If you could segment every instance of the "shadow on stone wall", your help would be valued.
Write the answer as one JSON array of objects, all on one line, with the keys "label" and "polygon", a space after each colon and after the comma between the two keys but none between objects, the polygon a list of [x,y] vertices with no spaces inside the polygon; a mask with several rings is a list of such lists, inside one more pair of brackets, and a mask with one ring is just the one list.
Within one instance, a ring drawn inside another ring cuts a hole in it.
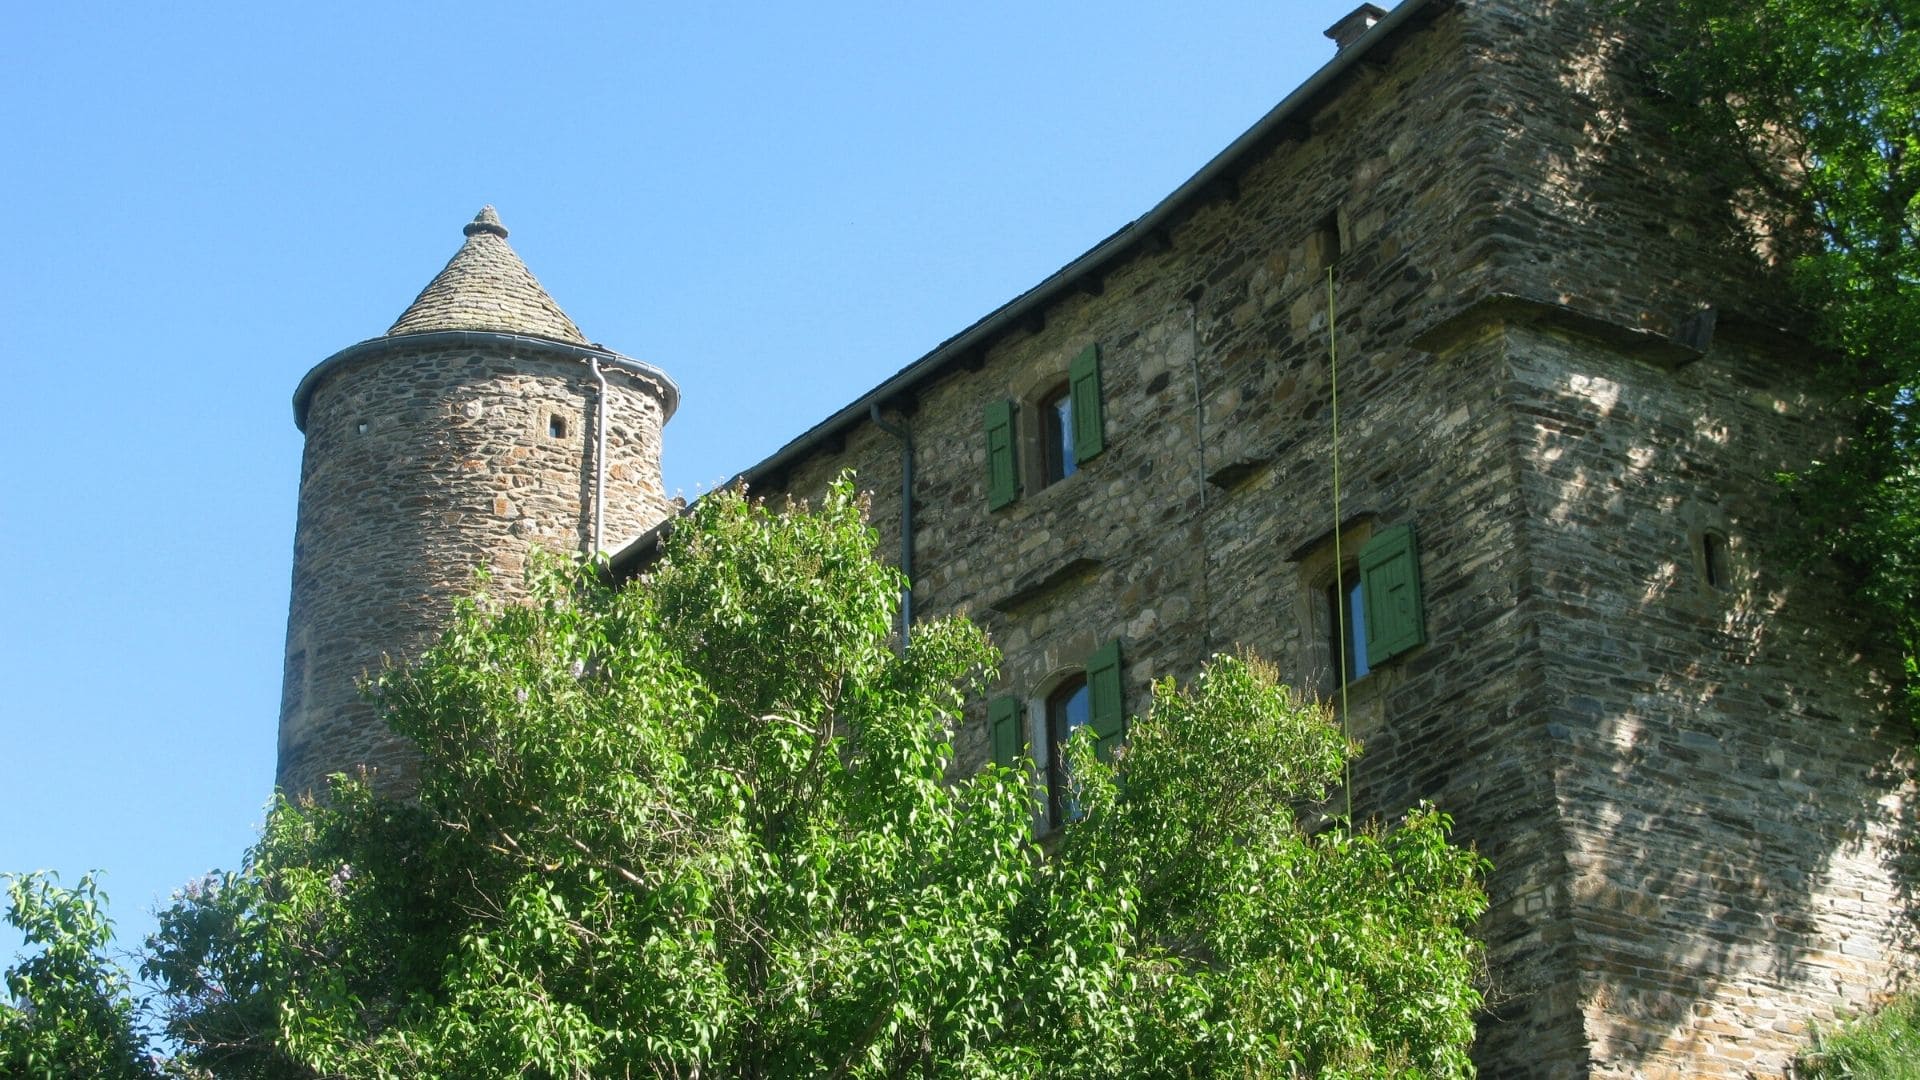
[{"label": "shadow on stone wall", "polygon": [[[1573,311],[1597,324],[1669,335],[1705,306],[1721,312],[1720,339],[1704,357],[1673,367],[1673,346],[1657,361],[1554,326],[1508,325],[1501,407],[1510,409],[1525,511],[1516,515],[1527,564],[1518,604],[1525,626],[1489,628],[1513,604],[1485,593],[1498,582],[1458,570],[1506,538],[1482,531],[1445,550],[1451,522],[1423,532],[1423,561],[1452,575],[1432,654],[1410,659],[1393,721],[1367,732],[1363,805],[1391,806],[1435,796],[1494,860],[1487,940],[1507,984],[1481,1032],[1485,1075],[1738,1075],[1775,1070],[1805,1041],[1805,1024],[1872,1004],[1918,949],[1912,733],[1887,717],[1892,654],[1848,608],[1836,570],[1794,568],[1787,543],[1797,525],[1777,501],[1774,476],[1831,448],[1840,420],[1821,410],[1803,346],[1738,328],[1786,324],[1780,279],[1698,147],[1677,146],[1631,82],[1631,58],[1601,0],[1461,4],[1462,38],[1489,90],[1485,128],[1459,140],[1463,153],[1487,153],[1489,263],[1463,262],[1435,291],[1466,283]],[[1423,697],[1422,662],[1468,668],[1487,659],[1452,615],[1489,636],[1525,639],[1541,672],[1519,671],[1509,697],[1468,720]],[[1387,381],[1377,415],[1405,420],[1413,370],[1369,373],[1362,348],[1341,372],[1343,401]],[[1397,447],[1406,475],[1455,475],[1463,487],[1494,466],[1425,460],[1422,446]],[[1724,537],[1731,570],[1717,585],[1702,580],[1701,537]],[[1316,395],[1308,356],[1262,404]],[[1374,328],[1361,301],[1358,317],[1341,324],[1360,341]],[[1309,430],[1325,419],[1310,407],[1296,419]],[[1455,365],[1501,360],[1458,351]]]},{"label": "shadow on stone wall", "polygon": [[[1507,87],[1493,121],[1506,264],[1502,288],[1620,325],[1667,333],[1705,305],[1720,311],[1721,339],[1703,359],[1670,371],[1607,346],[1550,330],[1518,330],[1509,342],[1534,548],[1530,589],[1549,675],[1553,782],[1569,844],[1566,894],[1554,903],[1573,930],[1564,952],[1577,972],[1594,1073],[1703,1074],[1773,1068],[1804,1039],[1804,1023],[1870,1004],[1916,954],[1913,734],[1887,716],[1894,655],[1850,606],[1833,567],[1795,568],[1789,541],[1798,524],[1778,501],[1773,476],[1831,448],[1841,420],[1821,410],[1806,347],[1778,334],[1730,334],[1730,327],[1789,325],[1783,275],[1765,259],[1773,240],[1736,206],[1738,190],[1713,148],[1679,143],[1653,105],[1636,48],[1605,0],[1557,0],[1525,6],[1488,0],[1477,5],[1490,77]],[[1709,531],[1727,538],[1732,580],[1706,584],[1700,538]]]},{"label": "shadow on stone wall", "polygon": [[[1699,1076],[1706,1061],[1737,1076],[1758,1056],[1771,1067],[1803,1040],[1805,1023],[1866,1006],[1893,981],[1916,945],[1910,733],[1888,715],[1892,655],[1850,611],[1830,569],[1795,570],[1785,543],[1795,523],[1772,496],[1771,474],[1809,457],[1828,424],[1791,385],[1795,374],[1757,352],[1729,348],[1671,376],[1578,340],[1544,333],[1516,341],[1512,363],[1531,421],[1529,496],[1540,524],[1534,564],[1544,657],[1554,675],[1554,784],[1569,842],[1566,912],[1594,1067],[1603,1074],[1671,1066]],[[1728,538],[1720,586],[1707,583],[1700,536]]]}]

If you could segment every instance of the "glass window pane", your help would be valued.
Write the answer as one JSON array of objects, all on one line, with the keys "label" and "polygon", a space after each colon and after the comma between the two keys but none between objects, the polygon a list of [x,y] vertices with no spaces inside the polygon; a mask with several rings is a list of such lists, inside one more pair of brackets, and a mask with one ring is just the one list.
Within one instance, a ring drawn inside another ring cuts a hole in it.
[{"label": "glass window pane", "polygon": [[1057,826],[1069,819],[1078,817],[1078,809],[1068,795],[1069,777],[1063,749],[1073,732],[1088,723],[1090,718],[1090,698],[1088,684],[1082,675],[1057,688],[1048,698],[1046,705],[1048,738],[1051,745],[1047,771],[1049,814],[1050,825]]},{"label": "glass window pane", "polygon": [[1349,630],[1349,650],[1348,677],[1350,681],[1363,677],[1370,672],[1367,656],[1366,642],[1365,603],[1361,584],[1357,575],[1348,588],[1348,608],[1347,623]]},{"label": "glass window pane", "polygon": [[[1346,682],[1351,682],[1368,674],[1370,670],[1367,660],[1364,593],[1356,570],[1341,574],[1340,586],[1329,583],[1326,591],[1328,618],[1326,637],[1330,652],[1329,663],[1342,666]],[[1344,656],[1341,651],[1341,625],[1338,621],[1343,615],[1346,634]],[[1344,606],[1338,598],[1336,590],[1342,586],[1345,590],[1346,598]]]},{"label": "glass window pane", "polygon": [[1071,394],[1065,394],[1054,401],[1051,408],[1050,431],[1058,444],[1050,449],[1050,453],[1056,454],[1059,464],[1058,478],[1063,479],[1076,471]]}]

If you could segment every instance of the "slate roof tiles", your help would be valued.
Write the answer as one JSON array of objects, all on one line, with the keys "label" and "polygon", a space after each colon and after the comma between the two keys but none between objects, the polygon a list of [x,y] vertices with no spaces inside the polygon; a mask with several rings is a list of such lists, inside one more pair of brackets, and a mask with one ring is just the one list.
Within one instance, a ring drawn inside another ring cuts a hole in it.
[{"label": "slate roof tiles", "polygon": [[467,240],[440,273],[424,289],[387,332],[387,336],[454,330],[475,330],[527,335],[582,345],[590,344],[580,330],[545,290],[506,241],[508,230],[502,225],[493,207],[486,205],[463,230]]}]

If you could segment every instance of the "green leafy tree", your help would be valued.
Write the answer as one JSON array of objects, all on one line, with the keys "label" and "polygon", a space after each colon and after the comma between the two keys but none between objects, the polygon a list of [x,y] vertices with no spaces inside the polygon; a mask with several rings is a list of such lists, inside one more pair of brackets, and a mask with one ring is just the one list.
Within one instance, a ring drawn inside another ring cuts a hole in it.
[{"label": "green leafy tree", "polygon": [[1478,857],[1447,844],[1448,818],[1424,805],[1392,830],[1303,829],[1292,807],[1320,802],[1339,780],[1350,749],[1322,709],[1289,693],[1262,664],[1218,656],[1187,691],[1162,680],[1148,717],[1135,723],[1119,763],[1098,760],[1090,731],[1079,732],[1069,750],[1080,816],[1066,827],[1058,856],[1041,866],[1034,901],[1020,911],[1034,948],[1021,956],[1023,1021],[1004,1058],[1041,1066],[1007,1073],[1053,1077],[1469,1076],[1480,957],[1464,930],[1483,908]]},{"label": "green leafy tree", "polygon": [[1791,496],[1812,526],[1811,547],[1847,565],[1859,598],[1882,614],[1904,649],[1912,714],[1920,721],[1920,465],[1920,411],[1914,396],[1920,385],[1920,37],[1920,5],[1913,0],[1630,0],[1627,6],[1643,19],[1672,28],[1671,48],[1656,74],[1677,103],[1676,122],[1685,132],[1731,152],[1718,155],[1770,242],[1792,261],[1796,290],[1816,319],[1816,336],[1832,357],[1825,370],[1858,407],[1857,423],[1844,452],[1789,479]]},{"label": "green leafy tree", "polygon": [[1816,1029],[1813,1045],[1797,1057],[1795,1075],[1812,1080],[1920,1080],[1920,997],[1906,992],[1891,999],[1871,1015],[1851,1018],[1832,1029]]},{"label": "green leafy tree", "polygon": [[921,624],[902,653],[889,633],[901,578],[877,562],[857,499],[843,482],[816,513],[776,512],[732,493],[703,500],[644,583],[613,591],[589,571],[549,565],[532,575],[530,603],[474,598],[422,663],[382,680],[386,713],[425,756],[417,801],[390,801],[344,779],[324,805],[278,805],[243,870],[217,878],[165,913],[146,970],[167,992],[167,1026],[190,1062],[218,1076],[1096,1077],[1464,1075],[1480,953],[1467,931],[1483,907],[1478,856],[1448,845],[1446,818],[1424,808],[1393,830],[1304,829],[1293,811],[1326,793],[1349,751],[1321,708],[1291,696],[1259,665],[1221,658],[1185,693],[1163,683],[1118,762],[1099,761],[1084,738],[1072,747],[1077,813],[1050,854],[1032,840],[1034,776],[994,766],[959,776],[949,737],[997,657],[979,632],[960,619]]},{"label": "green leafy tree", "polygon": [[67,1080],[76,1076],[109,1080],[140,1080],[160,1075],[145,1037],[136,1025],[136,1007],[126,974],[104,954],[113,934],[104,908],[105,898],[91,874],[82,877],[76,888],[64,889],[50,873],[7,876],[8,923],[22,933],[29,954],[5,972],[5,985],[13,1003],[0,1002],[0,1076],[25,1080]]}]

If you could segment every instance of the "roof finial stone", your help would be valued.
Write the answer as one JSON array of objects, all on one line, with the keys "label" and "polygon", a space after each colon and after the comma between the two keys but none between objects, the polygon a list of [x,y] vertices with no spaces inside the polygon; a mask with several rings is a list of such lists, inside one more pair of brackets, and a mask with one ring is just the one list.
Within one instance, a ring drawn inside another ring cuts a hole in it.
[{"label": "roof finial stone", "polygon": [[500,221],[495,208],[491,205],[485,205],[463,229],[463,235],[470,237],[482,232],[489,233],[503,239],[507,238],[508,230]]}]

